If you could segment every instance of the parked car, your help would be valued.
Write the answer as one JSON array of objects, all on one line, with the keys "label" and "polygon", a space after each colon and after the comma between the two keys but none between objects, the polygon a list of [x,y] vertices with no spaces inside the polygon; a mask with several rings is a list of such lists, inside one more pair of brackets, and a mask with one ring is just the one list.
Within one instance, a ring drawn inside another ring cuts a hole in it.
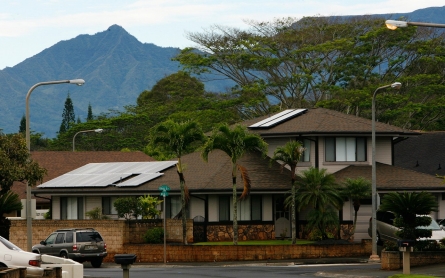
[{"label": "parked car", "polygon": [[27,277],[42,277],[44,273],[44,269],[40,267],[41,263],[41,255],[30,252],[25,251],[21,249],[9,241],[4,238],[0,236],[0,267],[15,268],[20,268],[27,267]]},{"label": "parked car", "polygon": [[36,253],[57,256],[65,258],[68,258],[81,263],[87,261],[89,261],[93,267],[97,268],[101,266],[103,258],[107,256],[107,246],[99,232],[92,228],[71,228],[69,229],[60,229],[52,233],[43,241],[32,247],[32,251]]},{"label": "parked car", "polygon": [[[377,230],[376,239],[377,243],[381,245],[385,241],[396,241],[400,239],[394,234],[400,229],[393,224],[395,216],[392,212],[382,211],[377,211],[376,215],[377,219],[376,224],[376,232]],[[429,238],[422,238],[419,240],[436,240],[438,241],[445,238],[445,232],[433,218],[429,226],[423,226],[417,227],[423,229],[428,229],[432,230],[432,236]],[[372,237],[372,218],[369,220],[368,235]]]}]

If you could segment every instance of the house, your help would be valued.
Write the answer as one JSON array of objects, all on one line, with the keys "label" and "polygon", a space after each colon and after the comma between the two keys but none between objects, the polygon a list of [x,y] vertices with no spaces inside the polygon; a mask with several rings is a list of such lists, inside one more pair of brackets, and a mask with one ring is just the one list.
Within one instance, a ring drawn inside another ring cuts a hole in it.
[{"label": "house", "polygon": [[[114,162],[119,161],[123,162],[146,161],[154,161],[154,159],[141,152],[99,151],[84,151],[80,152],[62,151],[32,151],[31,154],[32,159],[38,162],[40,166],[47,170],[47,176],[46,174],[41,182],[46,182],[74,169],[83,166],[88,163],[101,162]],[[34,194],[31,201],[35,204],[32,211],[37,214],[32,217],[38,219],[43,219],[43,214],[50,208],[51,202],[51,195],[46,195]],[[13,213],[7,216],[26,216],[26,185],[21,182],[14,182],[12,189],[14,192],[18,194],[24,206],[21,212]]]},{"label": "house", "polygon": [[[251,131],[260,135],[269,144],[268,157],[272,156],[275,149],[291,140],[300,140],[306,149],[302,160],[298,165],[298,172],[313,167],[325,168],[341,182],[346,178],[362,176],[371,180],[371,120],[321,108],[314,109],[289,109],[276,114],[246,121],[241,123]],[[230,240],[232,219],[231,203],[232,185],[230,159],[222,151],[214,151],[209,155],[208,164],[202,160],[199,153],[194,153],[183,156],[182,160],[186,168],[184,176],[191,195],[188,214],[188,218],[194,219],[194,225],[203,233],[194,235],[209,240]],[[239,229],[244,232],[239,239],[260,239],[273,238],[283,233],[290,237],[289,209],[284,206],[284,199],[290,188],[290,174],[288,168],[283,171],[278,163],[270,164],[270,158],[263,158],[257,153],[248,153],[238,162],[247,168],[252,184],[250,197],[240,202],[238,208]],[[138,196],[146,194],[160,196],[159,186],[167,184],[170,188],[169,195],[166,199],[166,209],[162,215],[168,218],[177,217],[180,210],[180,194],[179,179],[173,162],[169,167],[159,170],[158,177],[143,181],[139,185],[126,186],[126,178],[121,179],[119,173],[100,187],[89,184],[66,186],[64,176],[56,178],[50,187],[48,182],[42,184],[32,191],[36,195],[51,194],[53,202],[52,206],[54,219],[62,219],[69,216],[60,212],[64,209],[72,209],[80,203],[84,206],[83,213],[101,204],[104,212],[113,217],[117,217],[112,204],[115,198],[122,196]],[[403,139],[420,135],[420,133],[377,122],[376,131],[377,193],[402,190],[427,190],[437,194],[439,201],[441,181],[429,175],[394,166],[394,158],[393,153],[395,145]],[[363,201],[360,209],[355,239],[369,238],[366,232],[371,211],[371,199]],[[347,201],[339,214],[342,224],[352,225],[353,213],[352,203]],[[65,207],[61,203],[68,197],[73,201]],[[301,211],[298,222],[305,222],[305,213]],[[138,173],[129,171],[129,177],[137,177]],[[241,191],[241,178],[239,177],[239,190]],[[80,174],[89,174],[78,169]],[[78,213],[76,217],[85,217]]]}]

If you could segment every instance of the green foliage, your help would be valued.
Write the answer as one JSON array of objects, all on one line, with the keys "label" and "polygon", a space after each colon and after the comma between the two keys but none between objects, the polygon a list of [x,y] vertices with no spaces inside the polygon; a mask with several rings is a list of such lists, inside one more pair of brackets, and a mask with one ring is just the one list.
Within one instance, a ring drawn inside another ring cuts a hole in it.
[{"label": "green foliage", "polygon": [[400,230],[396,232],[396,235],[404,239],[410,239],[415,240],[421,237],[431,237],[431,230],[416,228],[419,226],[428,226],[431,222],[431,218],[423,215],[427,215],[431,213],[431,211],[437,211],[438,205],[436,198],[430,192],[391,192],[384,195],[380,205],[379,210],[392,212],[395,216],[394,225],[400,228]]},{"label": "green foliage", "polygon": [[44,219],[49,220],[53,219],[52,218],[52,208],[50,207],[48,211],[44,214]]},{"label": "green foliage", "polygon": [[19,197],[19,195],[11,191],[9,191],[0,196],[0,217],[4,217],[5,212],[6,213],[10,213],[14,211],[20,211],[23,207],[23,206]]},{"label": "green foliage", "polygon": [[19,133],[25,134],[26,130],[26,118],[24,114],[21,119],[19,129]]},{"label": "green foliage", "polygon": [[296,240],[296,215],[295,206],[296,198],[295,200],[296,186],[295,180],[296,176],[296,169],[297,165],[301,158],[305,149],[303,147],[302,143],[298,141],[289,141],[283,147],[279,147],[275,150],[271,161],[280,162],[282,171],[286,166],[289,166],[291,171],[291,212],[292,234],[292,244],[295,244]]},{"label": "green foliage", "polygon": [[158,244],[163,242],[164,238],[164,232],[163,228],[158,227],[147,230],[143,237],[146,243],[154,244]]},{"label": "green foliage", "polygon": [[70,129],[71,127],[75,125],[75,119],[76,119],[74,111],[73,103],[71,99],[69,94],[68,94],[64,105],[64,109],[62,115],[62,122],[59,131],[60,134],[64,133]]},{"label": "green foliage", "polygon": [[149,195],[143,195],[145,196],[141,196],[138,198],[139,204],[141,208],[141,214],[143,219],[152,219],[160,215],[161,212],[157,209],[158,205],[162,203],[163,201],[158,199],[157,197],[153,197]]},{"label": "green foliage", "polygon": [[8,135],[0,134],[0,185],[1,187],[0,194],[4,194],[8,192],[13,184],[14,181],[22,181],[27,180],[29,185],[32,186],[42,179],[46,173],[46,169],[40,167],[37,162],[33,161],[27,148],[25,140],[22,134],[16,134]]},{"label": "green foliage", "polygon": [[238,238],[237,209],[237,171],[239,169],[244,182],[244,190],[240,197],[241,200],[246,197],[250,192],[250,179],[248,176],[247,169],[242,166],[237,164],[238,160],[243,156],[245,152],[254,151],[260,151],[264,157],[267,152],[267,144],[259,135],[250,133],[246,128],[240,125],[230,128],[227,124],[223,124],[214,129],[212,133],[204,145],[202,149],[201,155],[204,160],[208,161],[209,154],[214,150],[218,149],[224,152],[230,157],[231,163],[232,192],[233,204],[233,232],[233,244],[237,246]]},{"label": "green foliage", "polygon": [[94,118],[92,110],[91,103],[89,103],[88,108],[87,116],[86,121],[92,121]]},{"label": "green foliage", "polygon": [[133,218],[138,218],[142,213],[140,205],[139,199],[135,197],[122,197],[116,199],[113,205],[118,213],[118,217],[120,218],[124,218],[127,220],[129,220]]},{"label": "green foliage", "polygon": [[110,218],[106,215],[102,214],[102,212],[101,208],[97,207],[85,213],[85,215],[89,217],[89,219],[95,219],[93,220],[104,219],[108,219]]}]

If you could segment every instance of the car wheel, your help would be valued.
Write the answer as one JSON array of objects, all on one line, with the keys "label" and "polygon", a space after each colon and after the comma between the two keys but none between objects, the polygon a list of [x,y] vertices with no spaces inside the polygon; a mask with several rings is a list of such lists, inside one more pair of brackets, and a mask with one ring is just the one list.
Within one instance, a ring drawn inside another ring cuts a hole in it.
[{"label": "car wheel", "polygon": [[68,258],[67,253],[65,252],[61,252],[60,255],[60,257],[64,258]]},{"label": "car wheel", "polygon": [[100,267],[102,263],[102,259],[95,259],[97,260],[93,260],[92,259],[91,264],[94,268],[100,268]]}]

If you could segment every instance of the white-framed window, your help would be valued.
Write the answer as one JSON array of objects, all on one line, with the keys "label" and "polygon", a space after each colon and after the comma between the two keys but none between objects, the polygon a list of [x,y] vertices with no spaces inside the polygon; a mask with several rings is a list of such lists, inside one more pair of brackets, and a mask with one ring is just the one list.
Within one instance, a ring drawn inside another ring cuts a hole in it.
[{"label": "white-framed window", "polygon": [[366,137],[325,137],[325,161],[328,162],[348,162],[346,161],[355,162],[367,161],[366,142]]},{"label": "white-framed window", "polygon": [[304,149],[305,149],[301,158],[301,162],[310,162],[311,145],[311,141],[308,139],[303,139],[302,142]]},{"label": "white-framed window", "polygon": [[[262,195],[251,195],[241,201],[238,201],[237,206],[237,217],[239,221],[249,221],[262,220]],[[233,221],[233,208],[232,197],[228,195],[220,195],[219,198],[219,221]]]}]

